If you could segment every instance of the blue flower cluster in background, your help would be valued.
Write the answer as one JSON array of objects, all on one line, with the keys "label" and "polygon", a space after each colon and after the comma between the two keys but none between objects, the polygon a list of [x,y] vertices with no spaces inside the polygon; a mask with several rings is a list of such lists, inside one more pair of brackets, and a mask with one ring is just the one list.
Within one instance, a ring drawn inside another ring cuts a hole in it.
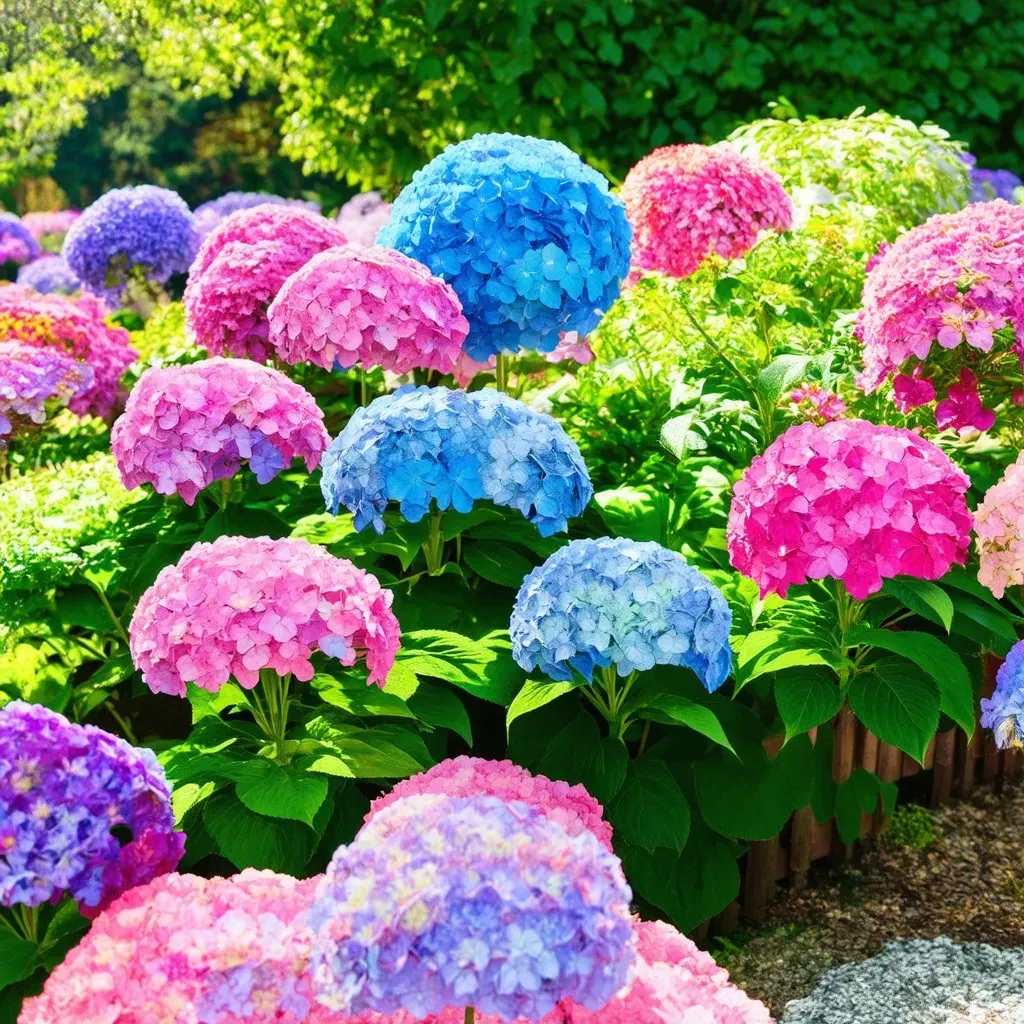
[{"label": "blue flower cluster in background", "polygon": [[231,191],[197,206],[193,212],[198,227],[203,237],[210,233],[218,224],[231,214],[240,210],[252,208],[261,205],[293,205],[303,207],[315,213],[321,213],[320,205],[315,202],[287,198],[271,193],[239,191]]},{"label": "blue flower cluster in background", "polygon": [[392,247],[424,263],[455,289],[471,328],[463,349],[475,360],[484,361],[496,353],[531,349],[553,351],[563,331],[590,332],[615,299],[629,268],[631,232],[622,202],[610,193],[607,180],[561,143],[509,134],[485,134],[451,146],[414,175],[393,206],[391,221],[378,233],[377,244]]},{"label": "blue flower cluster in background", "polygon": [[595,667],[614,665],[620,677],[664,663],[689,667],[711,693],[730,676],[732,660],[729,638],[732,614],[720,590],[679,555],[653,542],[636,542],[623,538],[577,539],[560,549],[527,576],[517,596],[510,625],[514,659],[528,672],[538,668],[551,679],[565,681],[572,679],[572,668],[591,681]]},{"label": "blue flower cluster in background", "polygon": [[384,531],[383,513],[389,501],[398,501],[403,518],[418,523],[432,507],[468,512],[476,500],[487,499],[495,504],[518,509],[545,536],[567,529],[567,519],[580,515],[594,493],[578,447],[555,420],[494,389],[468,393],[451,389],[408,386],[378,399],[356,413],[329,448],[322,462],[322,489],[328,509],[336,513],[342,505],[351,511],[358,531],[372,523],[379,534]]},{"label": "blue flower cluster in background", "polygon": [[47,254],[18,269],[17,284],[29,287],[40,293],[55,293],[69,295],[76,293],[81,289],[81,283],[62,255]]},{"label": "blue flower cluster in background", "polygon": [[16,215],[6,212],[0,211],[0,264],[8,262],[24,264],[37,258],[41,252],[40,245],[28,229]]},{"label": "blue flower cluster in background", "polygon": [[997,672],[995,690],[991,698],[982,698],[980,726],[992,730],[996,745],[1000,748],[1024,749],[1024,641],[1018,641],[1011,649]]},{"label": "blue flower cluster in background", "polygon": [[69,229],[63,244],[63,254],[72,270],[88,289],[116,304],[122,299],[126,285],[135,275],[160,284],[166,283],[170,277],[187,272],[197,252],[201,239],[194,217],[186,204],[176,192],[156,186],[144,185],[110,190],[87,208]]},{"label": "blue flower cluster in background", "polygon": [[971,187],[971,203],[984,202],[1000,198],[1015,204],[1015,189],[1024,186],[1024,180],[1009,170],[992,170],[976,167],[976,157],[969,153],[961,153],[960,158],[969,168]]}]

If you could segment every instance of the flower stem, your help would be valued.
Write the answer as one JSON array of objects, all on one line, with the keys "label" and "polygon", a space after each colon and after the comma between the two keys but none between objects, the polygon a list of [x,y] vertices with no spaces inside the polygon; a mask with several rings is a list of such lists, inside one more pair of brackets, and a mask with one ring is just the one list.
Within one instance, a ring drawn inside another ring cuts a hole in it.
[{"label": "flower stem", "polygon": [[359,371],[360,385],[360,406],[365,407],[368,403],[368,390],[367,385],[366,372],[364,368],[360,367]]},{"label": "flower stem", "polygon": [[443,567],[444,541],[442,526],[443,522],[443,513],[435,508],[431,513],[427,536],[422,547],[429,575],[434,576],[439,575]]},{"label": "flower stem", "polygon": [[475,1008],[471,1005],[465,1007],[464,1018],[464,1024],[475,1024]]},{"label": "flower stem", "polygon": [[99,585],[90,581],[102,604],[108,615],[115,627],[119,636],[126,644],[130,644],[130,638],[120,619],[114,610],[103,588]]},{"label": "flower stem", "polygon": [[287,764],[290,758],[284,751],[290,702],[289,693],[291,675],[280,676],[274,669],[261,669],[260,674],[260,683],[258,689],[262,692],[262,696],[255,689],[248,692],[249,701],[254,717],[267,739],[274,744],[275,762],[282,765]]},{"label": "flower stem", "polygon": [[496,389],[502,392],[508,393],[508,362],[509,358],[505,352],[498,352],[496,358]]}]

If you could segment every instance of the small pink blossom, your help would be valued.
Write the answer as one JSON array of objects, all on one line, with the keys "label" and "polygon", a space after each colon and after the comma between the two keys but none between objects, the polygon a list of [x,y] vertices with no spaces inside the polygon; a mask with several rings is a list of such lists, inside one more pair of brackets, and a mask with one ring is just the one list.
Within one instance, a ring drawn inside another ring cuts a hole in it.
[{"label": "small pink blossom", "polygon": [[486,361],[480,362],[473,359],[463,351],[456,360],[452,372],[458,387],[466,390],[478,374],[486,372],[494,372],[496,365],[496,356],[490,356]]},{"label": "small pink blossom", "polygon": [[339,210],[337,216],[338,223],[352,243],[363,246],[374,246],[377,232],[390,221],[392,205],[382,199],[378,191],[369,191],[355,196],[346,202]]},{"label": "small pink blossom", "polygon": [[790,399],[809,421],[820,424],[833,421],[843,417],[848,408],[838,394],[827,390],[814,382],[802,384],[790,394]]},{"label": "small pink blossom", "polygon": [[900,374],[895,378],[893,386],[895,403],[899,411],[905,415],[916,408],[929,403],[935,399],[935,388],[931,381],[922,376],[923,366],[917,364],[909,376],[905,374]]},{"label": "small pink blossom", "polygon": [[586,365],[594,360],[595,354],[591,348],[587,337],[580,337],[577,331],[570,331],[561,333],[558,345],[546,357],[548,362],[555,363],[566,361],[574,362],[580,365]]},{"label": "small pink blossom", "polygon": [[1008,467],[1000,480],[988,490],[974,513],[974,523],[979,564],[978,580],[992,591],[997,598],[1002,598],[1008,586],[1024,584],[1024,453],[1021,453],[1015,462]]},{"label": "small pink blossom", "polygon": [[222,536],[212,543],[195,543],[175,565],[166,566],[139,602],[130,624],[131,654],[146,683],[153,692],[184,696],[188,681],[215,693],[231,678],[249,690],[257,684],[262,668],[307,681],[314,676],[310,656],[318,649],[349,667],[363,656],[369,670],[368,683],[383,687],[399,646],[400,627],[391,609],[392,596],[373,575],[299,538],[272,539]]},{"label": "small pink blossom", "polygon": [[986,431],[994,425],[996,417],[994,410],[983,408],[978,392],[976,375],[969,369],[963,366],[957,383],[949,386],[946,398],[937,404],[935,412],[937,426],[941,429],[951,428],[963,433],[973,431]]}]

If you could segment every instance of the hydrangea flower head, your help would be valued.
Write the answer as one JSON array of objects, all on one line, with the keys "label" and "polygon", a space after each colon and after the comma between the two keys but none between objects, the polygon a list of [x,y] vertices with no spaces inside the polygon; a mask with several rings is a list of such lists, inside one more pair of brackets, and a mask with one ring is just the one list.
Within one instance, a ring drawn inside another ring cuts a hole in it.
[{"label": "hydrangea flower head", "polygon": [[578,447],[555,420],[492,388],[471,393],[448,389],[410,386],[378,399],[356,412],[324,456],[321,485],[328,510],[336,513],[342,504],[352,512],[357,531],[372,523],[379,534],[384,531],[383,513],[389,501],[398,501],[403,518],[418,523],[432,508],[469,512],[476,500],[487,499],[498,505],[516,508],[546,536],[567,529],[567,519],[580,515],[593,493]]},{"label": "hydrangea flower head", "polygon": [[81,215],[81,211],[74,209],[67,209],[58,211],[34,212],[24,213],[21,218],[22,223],[37,241],[47,247],[50,239],[62,238],[77,218]]},{"label": "hydrangea flower head", "polygon": [[303,1024],[316,1018],[314,996],[306,969],[312,935],[301,922],[315,891],[316,880],[299,880],[272,872],[249,869],[231,877],[202,878],[192,875],[168,875],[125,894],[96,920],[88,934],[48,979],[41,995],[26,1001],[20,1024],[140,1022],[147,1024]]},{"label": "hydrangea flower head", "polygon": [[66,353],[54,347],[37,347],[15,342],[0,342],[0,448],[3,448],[4,437],[12,432],[11,415],[39,424],[46,421],[46,402],[53,400],[65,404],[74,397],[83,393],[93,386],[93,371],[88,364],[78,362]]},{"label": "hydrangea flower head", "polygon": [[640,271],[655,270],[677,278],[688,277],[713,253],[728,260],[740,257],[753,247],[762,231],[786,232],[792,227],[793,208],[777,174],[729,148],[687,144],[657,148],[632,168],[622,184],[621,194],[633,232],[633,267]]},{"label": "hydrangea flower head", "polygon": [[1005,749],[1024,749],[1024,641],[1018,641],[1011,649],[996,674],[996,686],[992,697],[981,699],[981,726],[992,730],[997,747]]},{"label": "hydrangea flower head", "polygon": [[300,456],[310,472],[318,465],[329,441],[322,414],[311,395],[280,372],[249,360],[212,358],[198,363],[146,370],[130,394],[123,414],[114,425],[110,441],[124,482],[129,489],[148,481],[161,494],[178,493],[189,506],[200,491],[215,481],[234,476],[245,461],[261,485],[267,483]]},{"label": "hydrangea flower head", "polygon": [[270,193],[239,191],[230,191],[214,199],[200,204],[193,212],[198,229],[204,238],[228,216],[238,211],[264,205],[294,206],[319,214],[320,210],[319,204],[314,202],[287,198]]},{"label": "hydrangea flower head", "polygon": [[603,816],[603,807],[581,786],[551,780],[542,775],[535,776],[509,760],[495,761],[475,757],[461,756],[441,762],[428,771],[399,782],[390,792],[374,801],[365,819],[367,824],[379,813],[397,801],[420,794],[430,794],[461,798],[476,796],[490,796],[506,801],[521,801],[561,827],[571,837],[586,831],[591,832],[605,849],[612,853],[612,829]]},{"label": "hydrangea flower head", "polygon": [[607,1004],[628,980],[634,949],[628,905],[631,895],[618,860],[587,830],[572,837],[535,808],[486,796],[467,798],[421,795],[406,797],[375,815],[350,845],[336,851],[308,918],[316,933],[311,967],[319,1001],[346,1014],[406,1011],[417,1017],[466,1004],[511,1021],[520,1016],[538,1021],[566,997],[595,1012]]},{"label": "hydrangea flower head", "polygon": [[839,395],[824,388],[818,384],[812,382],[803,384],[790,393],[790,400],[805,417],[819,425],[839,419],[845,415],[847,408],[846,404]]},{"label": "hydrangea flower head", "polygon": [[969,480],[941,449],[911,431],[849,418],[818,426],[808,422],[788,428],[752,464],[735,485],[727,532],[731,565],[757,582],[762,597],[771,592],[784,597],[790,585],[831,577],[841,581],[858,601],[880,590],[884,579],[905,575],[928,580],[940,579],[952,565],[966,562],[972,520],[965,501]]},{"label": "hydrangea flower head", "polygon": [[55,293],[69,295],[76,293],[81,289],[81,283],[62,256],[55,254],[44,254],[30,263],[23,265],[19,270],[17,276],[17,284],[34,290],[40,293]]},{"label": "hydrangea flower head", "polygon": [[398,249],[425,264],[454,288],[471,327],[465,351],[479,362],[498,352],[515,352],[522,348],[551,351],[564,331],[590,332],[618,295],[621,281],[628,271],[630,230],[621,201],[610,193],[607,180],[561,143],[508,134],[486,134],[452,145],[418,172],[394,203],[390,222],[378,233],[377,244]]},{"label": "hydrangea flower head", "polygon": [[20,218],[11,213],[0,211],[0,264],[11,262],[18,264],[25,264],[37,258],[41,253],[41,249],[36,239]]},{"label": "hydrangea flower head", "polygon": [[1007,587],[1024,584],[1024,452],[1008,467],[1001,479],[987,491],[974,513],[974,525],[979,562],[978,581],[990,589],[997,598],[1002,598]]},{"label": "hydrangea flower head", "polygon": [[0,288],[0,337],[30,345],[58,348],[79,361],[86,362],[93,369],[94,381],[93,386],[72,398],[69,403],[70,410],[77,415],[94,415],[107,420],[113,415],[123,397],[120,380],[127,369],[139,356],[130,343],[130,336],[127,330],[106,320],[107,310],[99,300],[85,296],[75,300],[55,294],[44,295],[18,285]]},{"label": "hydrangea flower head", "polygon": [[973,154],[961,152],[961,159],[969,169],[972,203],[989,201],[997,198],[1011,202],[1015,202],[1015,189],[1024,186],[1024,180],[1008,170],[991,170],[976,167],[977,161]]},{"label": "hydrangea flower head", "polygon": [[[72,724],[62,715],[40,706],[14,701],[0,709],[0,906],[33,905],[59,900],[69,892],[85,915],[94,916],[121,893],[174,869],[183,854],[185,834],[175,831],[168,784],[153,752],[136,748],[97,727]],[[124,830],[124,846],[114,829]]]},{"label": "hydrangea flower head", "polygon": [[555,363],[565,361],[575,362],[580,365],[587,365],[594,360],[595,354],[590,345],[588,338],[579,336],[577,332],[562,332],[558,345],[547,355],[547,361]]},{"label": "hydrangea flower head", "polygon": [[591,681],[595,667],[614,666],[620,676],[653,668],[657,663],[690,667],[708,691],[715,691],[729,676],[732,665],[729,637],[731,613],[723,595],[709,580],[677,554],[655,543],[605,537],[570,541],[526,577],[516,597],[510,627],[514,658],[527,672],[538,668],[552,680],[570,680],[574,669]]},{"label": "hydrangea flower head", "polygon": [[142,185],[110,190],[83,211],[67,230],[62,251],[70,267],[87,288],[115,304],[120,301],[132,276],[138,274],[158,284],[164,284],[174,275],[187,273],[201,241],[199,231],[189,208],[176,192],[156,186]]},{"label": "hydrangea flower head", "polygon": [[383,200],[378,191],[368,191],[355,196],[342,205],[337,215],[338,222],[352,243],[359,245],[373,246],[378,233],[390,220],[393,205]]},{"label": "hydrangea flower head", "polygon": [[232,677],[247,690],[257,685],[260,670],[266,668],[307,681],[314,676],[310,658],[316,649],[350,667],[362,656],[369,670],[368,684],[384,685],[399,646],[400,627],[391,609],[392,595],[371,574],[299,538],[270,539],[221,536],[214,543],[195,543],[175,565],[166,566],[138,603],[130,625],[131,656],[153,692],[184,696],[187,681],[215,693]]},{"label": "hydrangea flower head", "polygon": [[396,250],[350,245],[328,250],[313,258],[287,280],[269,309],[270,343],[283,361],[292,364],[310,361],[327,369],[349,369],[357,364],[365,369],[379,366],[400,375],[417,368],[431,368],[445,374],[453,370],[469,328],[453,289],[421,264]]}]

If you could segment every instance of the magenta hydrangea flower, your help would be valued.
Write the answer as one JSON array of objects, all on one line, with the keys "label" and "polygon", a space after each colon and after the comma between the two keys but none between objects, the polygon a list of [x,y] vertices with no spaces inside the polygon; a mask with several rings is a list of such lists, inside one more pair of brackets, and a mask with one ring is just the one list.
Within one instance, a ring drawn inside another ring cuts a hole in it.
[{"label": "magenta hydrangea flower", "polygon": [[[970,205],[955,213],[935,216],[899,237],[869,269],[855,332],[864,347],[864,369],[857,382],[868,394],[878,389],[886,379],[902,375],[901,392],[908,394],[906,375],[924,365],[932,378],[956,383],[943,417],[950,424],[991,419],[980,415],[981,404],[962,392],[966,381],[956,379],[965,361],[976,366],[984,359],[982,382],[988,388],[995,355],[1003,354],[1019,376],[1018,356],[1024,349],[1024,208],[998,200]],[[926,394],[923,380],[910,399],[919,405]],[[990,386],[999,393],[995,379]],[[953,357],[943,354],[955,349]]]},{"label": "magenta hydrangea flower", "polygon": [[634,955],[629,903],[631,896],[619,862],[587,829],[572,837],[535,808],[486,796],[467,798],[420,795],[404,798],[376,814],[349,845],[336,851],[308,919],[316,933],[311,968],[320,1003],[347,1014],[406,1011],[418,1017],[460,1004],[505,1018],[539,1020],[566,997],[595,1012],[605,1006],[627,982]]},{"label": "magenta hydrangea flower", "polygon": [[269,341],[268,308],[285,281],[315,255],[330,247],[344,245],[347,239],[333,221],[299,207],[263,205],[232,214],[207,236],[191,269],[184,296],[187,326],[197,342],[215,355],[225,353],[264,362],[275,353]]},{"label": "magenta hydrangea flower", "polygon": [[978,391],[978,381],[974,373],[966,367],[962,367],[956,384],[951,384],[948,388],[946,398],[937,404],[935,412],[936,425],[941,429],[951,428],[963,433],[973,431],[986,431],[994,425],[996,417],[995,411],[983,407]]},{"label": "magenta hydrangea flower", "polygon": [[337,215],[337,220],[351,242],[358,245],[369,246],[374,245],[378,231],[390,221],[392,205],[382,199],[378,191],[368,191],[355,196],[342,205]]},{"label": "magenta hydrangea flower", "polygon": [[234,476],[245,461],[261,485],[267,483],[300,456],[310,472],[317,466],[330,440],[323,423],[323,415],[310,394],[277,370],[247,360],[211,358],[198,363],[146,370],[130,394],[123,414],[112,427],[111,444],[124,485],[131,490],[147,481],[161,494],[178,493],[187,504],[193,504],[199,491],[215,481]]},{"label": "magenta hydrangea flower", "polygon": [[916,408],[934,401],[936,396],[935,387],[929,379],[923,377],[923,368],[920,364],[914,367],[910,375],[902,374],[897,375],[893,382],[894,402],[901,413],[906,414]]},{"label": "magenta hydrangea flower", "polygon": [[53,401],[63,404],[92,387],[94,379],[92,368],[87,364],[78,362],[61,350],[53,347],[37,347],[15,342],[0,342],[0,449],[4,444],[5,436],[11,434],[14,428],[11,417],[17,417],[38,424],[46,422],[46,402]]},{"label": "magenta hydrangea flower", "polygon": [[842,418],[847,410],[846,404],[839,395],[824,388],[818,384],[811,382],[802,385],[790,393],[790,400],[796,407],[797,411],[807,419],[819,425]]},{"label": "magenta hydrangea flower", "polygon": [[606,849],[612,852],[612,829],[603,816],[603,808],[582,785],[571,786],[565,782],[553,781],[542,775],[535,776],[509,760],[495,761],[465,756],[443,761],[426,772],[411,777],[395,785],[390,792],[374,801],[365,819],[367,824],[379,813],[397,801],[414,795],[431,794],[453,797],[491,796],[507,801],[520,801],[537,810],[571,836],[590,831]]},{"label": "magenta hydrangea flower", "polygon": [[269,310],[270,345],[286,363],[312,362],[327,369],[348,369],[356,365],[367,369],[378,366],[401,375],[417,368],[431,368],[443,373],[451,373],[470,328],[453,289],[416,260],[389,248],[348,246],[328,250],[314,257],[285,282]]},{"label": "magenta hydrangea flower", "polygon": [[753,247],[762,231],[786,232],[792,227],[793,207],[777,174],[726,146],[716,147],[688,144],[660,147],[645,157],[628,173],[620,191],[633,232],[632,265],[635,271],[655,270],[679,278],[690,276],[708,256],[715,254],[725,259],[737,259]]},{"label": "magenta hydrangea flower", "polygon": [[260,669],[270,668],[281,676],[291,674],[303,682],[314,676],[310,658],[316,649],[350,667],[362,656],[369,670],[368,683],[383,687],[399,646],[400,627],[391,609],[392,596],[373,575],[299,538],[270,539],[222,536],[212,543],[195,543],[175,565],[166,566],[139,601],[130,624],[131,654],[147,685],[155,692],[184,696],[187,681],[215,693],[232,677],[247,690],[257,685]]},{"label": "magenta hydrangea flower", "polygon": [[997,598],[1002,598],[1007,586],[1024,585],[1024,453],[1021,453],[1015,462],[1008,467],[999,481],[989,488],[974,514],[974,527],[977,538],[976,546],[979,559],[978,581],[990,589]]},{"label": "magenta hydrangea flower", "polygon": [[86,916],[94,916],[121,893],[174,869],[183,855],[185,834],[175,831],[168,784],[152,750],[136,747],[98,728],[70,723],[65,717],[42,706],[13,701],[0,710],[0,905],[36,906],[47,901],[56,902],[69,892]]},{"label": "magenta hydrangea flower", "polygon": [[762,597],[771,592],[784,597],[790,585],[831,577],[842,581],[852,596],[861,600],[880,589],[884,579],[904,575],[930,580],[941,578],[952,565],[966,562],[972,520],[965,501],[969,480],[941,449],[911,431],[849,418],[818,426],[807,422],[790,428],[757,457],[735,486],[727,533],[731,565],[757,582]]},{"label": "magenta hydrangea flower", "polygon": [[229,878],[171,874],[125,894],[96,920],[88,934],[47,979],[42,994],[25,1002],[20,1024],[114,1024],[300,1024],[317,1019],[309,977],[304,972],[312,936],[301,922],[317,884],[315,879],[301,881],[271,872],[249,869]]}]

